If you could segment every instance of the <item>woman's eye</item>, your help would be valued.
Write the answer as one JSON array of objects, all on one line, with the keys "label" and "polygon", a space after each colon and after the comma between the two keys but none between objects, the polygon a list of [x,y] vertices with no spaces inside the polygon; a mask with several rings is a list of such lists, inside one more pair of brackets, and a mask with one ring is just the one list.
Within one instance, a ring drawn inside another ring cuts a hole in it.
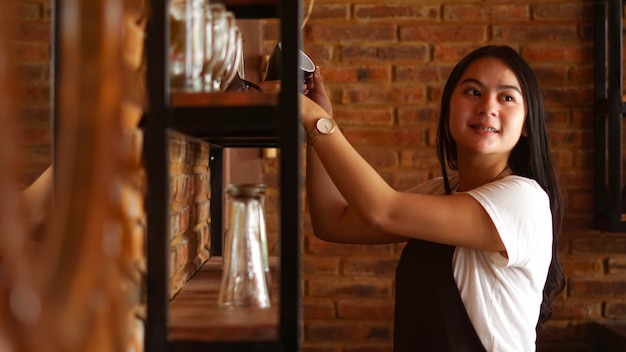
[{"label": "woman's eye", "polygon": [[516,99],[512,96],[508,95],[506,96],[505,97],[504,95],[503,100],[509,102],[514,102],[515,100]]},{"label": "woman's eye", "polygon": [[481,95],[479,91],[478,90],[473,88],[470,88],[466,90],[466,94],[473,96],[479,96]]}]

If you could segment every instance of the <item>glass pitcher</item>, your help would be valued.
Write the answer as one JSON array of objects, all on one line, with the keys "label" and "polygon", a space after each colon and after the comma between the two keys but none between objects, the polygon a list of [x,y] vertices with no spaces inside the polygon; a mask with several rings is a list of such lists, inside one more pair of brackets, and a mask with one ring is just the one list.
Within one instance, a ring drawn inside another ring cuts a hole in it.
[{"label": "glass pitcher", "polygon": [[264,211],[265,184],[245,184],[226,186],[226,191],[229,217],[224,244],[223,272],[218,301],[219,306],[240,307],[251,307],[266,308],[270,306],[269,266]]}]

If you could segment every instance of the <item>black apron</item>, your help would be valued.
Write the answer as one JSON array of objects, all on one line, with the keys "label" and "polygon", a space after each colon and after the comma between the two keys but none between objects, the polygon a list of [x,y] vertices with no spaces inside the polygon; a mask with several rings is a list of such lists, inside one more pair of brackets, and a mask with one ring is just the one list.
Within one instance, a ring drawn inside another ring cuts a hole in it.
[{"label": "black apron", "polygon": [[455,247],[419,240],[410,240],[404,248],[396,270],[396,288],[394,330],[394,352],[464,352],[485,351],[465,309],[453,275],[452,261]]}]

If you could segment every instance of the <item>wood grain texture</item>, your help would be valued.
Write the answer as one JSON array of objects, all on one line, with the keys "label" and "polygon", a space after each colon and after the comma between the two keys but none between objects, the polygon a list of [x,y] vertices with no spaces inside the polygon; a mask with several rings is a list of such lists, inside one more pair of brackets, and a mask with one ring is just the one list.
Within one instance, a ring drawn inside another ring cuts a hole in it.
[{"label": "wood grain texture", "polygon": [[173,340],[188,339],[202,341],[237,341],[260,340],[277,340],[279,303],[277,262],[276,258],[272,258],[270,265],[272,272],[272,289],[271,293],[272,303],[271,307],[266,309],[240,308],[224,308],[217,305],[222,270],[221,257],[213,257],[201,268],[170,303],[169,314],[169,338]]}]

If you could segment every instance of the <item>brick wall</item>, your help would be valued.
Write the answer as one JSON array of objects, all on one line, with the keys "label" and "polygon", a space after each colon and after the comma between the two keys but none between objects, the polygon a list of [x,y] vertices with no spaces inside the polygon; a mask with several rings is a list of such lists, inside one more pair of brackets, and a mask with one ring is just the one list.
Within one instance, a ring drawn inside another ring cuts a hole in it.
[{"label": "brick wall", "polygon": [[25,104],[20,107],[20,124],[21,140],[26,157],[21,160],[20,176],[23,184],[29,184],[51,164],[50,99],[50,72],[51,0],[20,1],[16,0],[7,0],[4,5],[13,7],[19,15],[16,36],[12,44],[13,48],[12,52],[18,65],[19,86],[15,88],[25,97]]},{"label": "brick wall", "polygon": [[[496,1],[492,2],[447,0],[426,2],[408,1],[377,2],[366,0],[316,0],[313,13],[304,30],[304,49],[321,68],[335,107],[335,116],[348,139],[392,186],[402,189],[439,174],[434,147],[439,100],[445,80],[453,65],[468,51],[485,44],[507,44],[519,49],[535,70],[542,86],[549,117],[549,140],[566,201],[565,229],[562,238],[561,260],[568,279],[566,288],[555,304],[554,317],[540,336],[540,351],[564,351],[587,350],[585,322],[626,319],[626,234],[607,233],[593,228],[593,74],[592,1],[536,0]],[[304,350],[319,352],[389,351],[391,346],[395,265],[401,248],[397,246],[361,246],[330,244],[314,238],[307,221],[304,239]],[[264,32],[265,48],[269,52],[279,35],[276,21],[267,21]]]},{"label": "brick wall", "polygon": [[170,145],[170,227],[169,232],[171,240],[170,249],[170,294],[175,295],[196,270],[209,258],[210,228],[209,203],[210,199],[210,173],[208,168],[209,156],[208,144],[191,142],[174,133]]},{"label": "brick wall", "polygon": [[[607,233],[593,229],[592,90],[592,1],[494,1],[391,2],[316,0],[313,14],[305,30],[305,50],[321,67],[335,104],[336,117],[349,138],[359,150],[394,187],[403,188],[438,174],[433,148],[439,98],[444,81],[453,64],[464,54],[477,46],[489,43],[505,43],[520,49],[536,71],[543,87],[550,119],[549,125],[551,146],[567,200],[566,222],[561,255],[569,286],[556,303],[554,318],[540,338],[542,350],[574,350],[583,348],[584,322],[626,319],[626,234]],[[393,275],[400,246],[350,246],[325,243],[313,237],[308,222],[304,226],[304,345],[306,351],[388,351],[392,332]],[[29,100],[22,108],[23,140],[27,154],[22,170],[23,183],[31,182],[50,162],[49,97],[50,0],[14,0],[5,2],[20,9],[19,34],[14,44],[14,53],[21,63],[19,73]],[[172,230],[172,236],[190,239],[204,236],[206,221],[201,214],[207,194],[195,187],[190,190],[184,183],[205,183],[205,152],[186,144],[185,162],[171,168],[172,188],[182,186],[185,201],[173,202],[171,220],[183,226]],[[267,53],[274,46],[277,36],[276,22],[268,21],[264,35]],[[271,159],[265,167],[268,180],[275,180],[277,160]],[[184,268],[187,260],[177,259],[172,264],[172,268]],[[183,270],[172,274],[172,283],[185,275]],[[180,258],[188,258],[189,248],[182,248]]]}]

